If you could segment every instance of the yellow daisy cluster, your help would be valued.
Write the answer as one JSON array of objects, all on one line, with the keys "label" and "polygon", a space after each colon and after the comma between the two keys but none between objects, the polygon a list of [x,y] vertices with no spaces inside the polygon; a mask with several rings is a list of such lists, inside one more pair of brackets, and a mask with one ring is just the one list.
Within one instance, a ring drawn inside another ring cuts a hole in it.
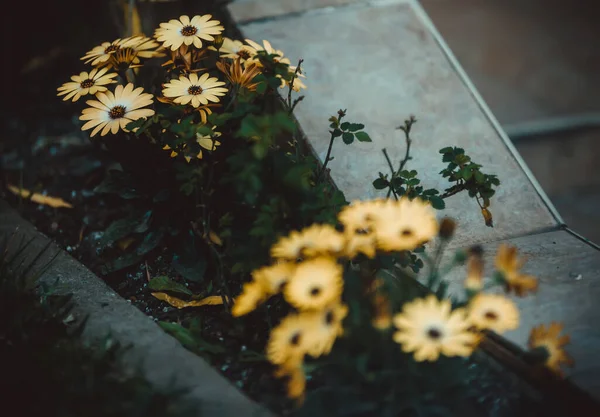
[{"label": "yellow daisy cluster", "polygon": [[[414,249],[433,238],[437,234],[438,227],[433,208],[423,201],[404,198],[398,201],[384,200],[357,202],[343,209],[339,215],[339,220],[344,227],[343,233],[331,226],[315,224],[300,231],[293,231],[273,245],[270,254],[275,261],[273,265],[260,268],[252,273],[252,280],[244,285],[242,292],[236,299],[231,312],[235,316],[246,315],[274,294],[282,294],[285,300],[298,311],[286,317],[271,333],[267,348],[267,358],[278,367],[276,375],[288,377],[288,395],[293,398],[302,398],[305,381],[302,365],[305,355],[316,357],[329,353],[337,337],[343,334],[342,321],[349,311],[341,300],[343,289],[343,267],[338,260],[352,258],[361,253],[372,258],[379,251],[387,252]],[[373,325],[379,328],[389,327],[390,318],[388,301],[378,295],[374,288],[375,304],[379,309],[379,314]]]}]

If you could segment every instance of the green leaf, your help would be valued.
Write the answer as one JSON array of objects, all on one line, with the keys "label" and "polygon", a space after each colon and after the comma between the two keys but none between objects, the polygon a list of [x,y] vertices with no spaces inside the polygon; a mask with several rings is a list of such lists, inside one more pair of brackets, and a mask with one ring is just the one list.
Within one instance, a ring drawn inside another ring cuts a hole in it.
[{"label": "green leaf", "polygon": [[347,130],[350,124],[348,123],[350,122],[343,122],[340,127],[341,127],[342,130]]},{"label": "green leaf", "polygon": [[349,132],[344,132],[342,136],[343,142],[346,144],[351,144],[354,140],[354,134],[353,134]]},{"label": "green leaf", "polygon": [[185,347],[193,351],[197,346],[196,340],[193,335],[190,331],[179,324],[160,321],[158,323],[161,328],[176,339]]},{"label": "green leaf", "polygon": [[362,131],[358,132],[356,132],[355,135],[356,139],[361,142],[372,142],[371,138],[370,137],[366,132]]},{"label": "green leaf", "polygon": [[104,179],[98,186],[94,188],[94,192],[97,193],[116,194],[125,199],[132,199],[140,197],[141,195],[136,189],[134,179],[128,174],[119,170],[109,170]]},{"label": "green leaf", "polygon": [[207,263],[205,255],[205,244],[189,230],[186,238],[182,240],[179,248],[173,256],[172,261],[172,267],[187,280],[195,282],[200,282],[204,279],[204,275],[207,267]]},{"label": "green leaf", "polygon": [[138,264],[143,259],[143,255],[140,255],[134,252],[131,252],[119,257],[116,259],[109,262],[101,268],[102,274],[106,275],[112,272],[116,271]]},{"label": "green leaf", "polygon": [[148,284],[148,288],[154,291],[165,291],[183,294],[191,296],[194,294],[184,285],[176,282],[172,280],[166,276],[158,276],[150,280]]},{"label": "green leaf", "polygon": [[333,132],[331,132],[333,138],[341,136],[343,132],[341,130],[336,128]]},{"label": "green leaf", "polygon": [[372,182],[375,189],[379,190],[387,188],[389,186],[389,182],[386,179],[382,178],[378,178]]},{"label": "green leaf", "polygon": [[136,249],[136,253],[143,255],[151,251],[157,247],[161,241],[164,236],[164,232],[161,230],[157,231],[151,231],[145,235],[143,240],[140,244]]},{"label": "green leaf", "polygon": [[364,129],[364,124],[358,123],[350,123],[348,129],[350,132],[355,132],[359,130]]},{"label": "green leaf", "polygon": [[97,243],[102,248],[115,242],[129,235],[134,232],[136,228],[140,223],[139,217],[135,216],[125,218],[116,220],[112,222],[104,232],[104,233]]},{"label": "green leaf", "polygon": [[429,199],[434,209],[441,210],[445,208],[445,200],[438,196],[431,196]]},{"label": "green leaf", "polygon": [[474,178],[477,183],[483,183],[485,182],[485,178],[483,174],[478,170],[474,172]]}]

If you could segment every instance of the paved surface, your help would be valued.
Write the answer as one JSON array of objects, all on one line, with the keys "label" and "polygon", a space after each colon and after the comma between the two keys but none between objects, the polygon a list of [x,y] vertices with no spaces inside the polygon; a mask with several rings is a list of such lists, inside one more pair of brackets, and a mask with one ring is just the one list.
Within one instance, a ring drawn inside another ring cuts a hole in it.
[{"label": "paved surface", "polygon": [[[395,161],[405,151],[401,132],[394,129],[411,112],[420,120],[415,126],[412,168],[418,170],[426,186],[444,189],[445,184],[436,174],[443,167],[436,151],[446,145],[460,145],[490,173],[497,174],[503,183],[492,205],[496,227],[492,229],[483,226],[476,203],[463,196],[449,198],[445,214],[457,219],[459,226],[454,246],[483,243],[489,254],[502,241],[514,242],[530,259],[526,269],[541,277],[542,283],[539,294],[520,301],[522,312],[522,329],[506,336],[523,347],[529,329],[541,321],[562,320],[574,340],[570,350],[578,364],[569,375],[583,388],[600,398],[600,386],[594,376],[600,368],[600,359],[594,354],[600,350],[600,335],[594,325],[600,317],[600,307],[592,301],[600,296],[600,252],[561,228],[562,221],[491,113],[419,4],[414,1],[320,1],[302,2],[282,1],[276,12],[263,12],[269,1],[241,0],[229,5],[233,16],[243,23],[241,29],[245,36],[257,41],[267,39],[293,61],[303,57],[307,77],[306,99],[297,107],[296,115],[316,154],[323,160],[328,142],[328,117],[341,108],[348,108],[348,120],[364,123],[374,142],[370,144],[334,145],[334,159],[330,164],[333,179],[349,199],[369,199],[378,195],[371,185],[378,171],[387,172],[381,149],[386,147]],[[455,286],[462,282],[463,276],[459,271],[451,278]],[[518,116],[523,111],[510,105]]]},{"label": "paved surface", "polygon": [[348,121],[364,122],[373,142],[346,146],[340,141],[334,145],[334,159],[330,164],[333,179],[350,200],[376,197],[382,194],[371,186],[379,171],[388,172],[381,149],[387,149],[393,161],[399,161],[406,150],[402,132],[395,129],[412,112],[419,120],[414,129],[412,152],[414,159],[408,167],[418,170],[425,186],[443,190],[449,183],[437,174],[443,167],[438,149],[450,145],[461,146],[490,173],[498,174],[503,183],[492,205],[496,226],[492,229],[485,226],[476,202],[464,196],[453,196],[447,202],[448,208],[444,214],[452,216],[462,225],[456,242],[463,244],[508,238],[555,227],[559,225],[513,154],[457,72],[411,4],[404,1],[385,1],[369,5],[360,4],[315,10],[308,14],[281,16],[276,19],[248,23],[240,26],[245,36],[258,41],[267,39],[293,60],[303,57],[308,87],[305,100],[297,107],[295,114],[315,151],[323,161],[329,140],[327,119],[340,108],[348,108]]}]

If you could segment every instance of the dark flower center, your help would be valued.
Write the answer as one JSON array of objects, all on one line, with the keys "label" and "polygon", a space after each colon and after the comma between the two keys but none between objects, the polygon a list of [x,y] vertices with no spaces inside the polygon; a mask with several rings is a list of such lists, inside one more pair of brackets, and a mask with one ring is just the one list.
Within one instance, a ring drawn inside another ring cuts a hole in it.
[{"label": "dark flower center", "polygon": [[198,30],[197,29],[195,26],[187,25],[188,26],[184,26],[181,30],[181,34],[184,36],[192,36],[196,34]]},{"label": "dark flower center", "polygon": [[80,84],[81,88],[89,88],[93,86],[94,85],[94,81],[91,79],[85,79],[87,80],[83,80]]},{"label": "dark flower center", "polygon": [[327,325],[331,325],[333,322],[335,318],[335,316],[333,312],[332,311],[328,311],[326,314],[325,318],[325,322]]},{"label": "dark flower center", "polygon": [[427,333],[428,335],[431,339],[435,340],[439,339],[442,335],[441,331],[435,328],[430,328]]},{"label": "dark flower center", "polygon": [[300,332],[296,332],[290,339],[290,344],[294,346],[298,346],[300,342],[301,337],[301,333]]},{"label": "dark flower center", "polygon": [[250,58],[250,53],[246,50],[242,49],[237,52],[237,55],[243,59],[247,59]]},{"label": "dark flower center", "polygon": [[403,231],[402,229],[401,235],[405,237],[409,237],[409,236],[413,235],[413,234],[412,230],[408,229],[404,229]]},{"label": "dark flower center", "polygon": [[116,51],[120,49],[120,47],[118,45],[112,44],[105,48],[105,54],[108,54]]},{"label": "dark flower center", "polygon": [[198,95],[202,93],[203,91],[203,89],[199,86],[193,85],[188,88],[188,94],[193,95]]},{"label": "dark flower center", "polygon": [[321,288],[317,287],[313,287],[310,292],[310,295],[314,297],[318,296],[321,292]]},{"label": "dark flower center", "polygon": [[119,105],[112,107],[109,113],[109,117],[112,119],[118,119],[124,117],[126,110],[125,106]]},{"label": "dark flower center", "polygon": [[495,312],[491,311],[487,311],[484,316],[487,319],[492,321],[496,321],[498,319],[498,315]]}]

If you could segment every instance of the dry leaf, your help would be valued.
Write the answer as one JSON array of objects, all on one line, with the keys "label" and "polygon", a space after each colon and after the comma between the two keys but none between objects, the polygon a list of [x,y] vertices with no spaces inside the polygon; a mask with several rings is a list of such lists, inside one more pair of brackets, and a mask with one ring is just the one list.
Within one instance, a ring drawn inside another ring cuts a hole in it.
[{"label": "dry leaf", "polygon": [[120,240],[117,242],[117,246],[123,251],[127,250],[127,249],[131,244],[135,242],[135,238],[131,237],[127,238],[125,238]]},{"label": "dry leaf", "polygon": [[45,205],[56,208],[73,208],[73,206],[69,203],[60,198],[56,197],[47,196],[39,193],[35,193],[31,194],[31,191],[25,189],[21,189],[13,185],[8,185],[8,189],[13,193],[20,196],[25,199],[29,199],[33,202],[40,204]]},{"label": "dry leaf", "polygon": [[484,216],[486,226],[491,227],[493,227],[493,220],[492,213],[486,208],[482,208],[481,213],[482,211],[483,218]]},{"label": "dry leaf", "polygon": [[164,301],[177,308],[180,309],[188,307],[198,307],[208,305],[223,305],[223,297],[219,296],[209,296],[200,300],[185,301],[176,297],[171,296],[165,293],[157,292],[153,292],[151,295],[158,299]]},{"label": "dry leaf", "polygon": [[209,233],[209,238],[211,241],[212,242],[217,245],[222,246],[223,243],[221,239],[216,233],[211,230]]}]

